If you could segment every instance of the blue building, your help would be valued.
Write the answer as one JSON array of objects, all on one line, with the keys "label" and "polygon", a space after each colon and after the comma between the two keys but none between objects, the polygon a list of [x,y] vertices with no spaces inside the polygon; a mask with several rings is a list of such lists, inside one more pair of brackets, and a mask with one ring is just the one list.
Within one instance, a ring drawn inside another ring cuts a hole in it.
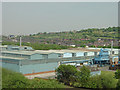
[{"label": "blue building", "polygon": [[109,64],[110,62],[110,57],[108,51],[110,50],[106,49],[101,49],[99,53],[99,55],[94,58],[94,63],[97,64]]}]

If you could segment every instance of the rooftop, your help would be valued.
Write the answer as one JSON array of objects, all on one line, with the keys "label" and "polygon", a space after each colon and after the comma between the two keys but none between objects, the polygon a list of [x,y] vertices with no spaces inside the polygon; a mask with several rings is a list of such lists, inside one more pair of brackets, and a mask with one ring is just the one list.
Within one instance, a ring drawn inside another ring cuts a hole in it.
[{"label": "rooftop", "polygon": [[89,51],[74,50],[41,50],[27,51],[18,50],[20,51],[17,50],[13,50],[15,51],[2,51],[3,53],[7,53],[20,54],[28,55],[37,54],[45,54],[58,53],[62,54],[65,53],[71,53],[84,52],[91,52]]},{"label": "rooftop", "polygon": [[0,56],[0,58],[5,59],[7,58],[8,59],[21,60],[25,60],[25,58],[19,57],[12,57],[4,56]]}]

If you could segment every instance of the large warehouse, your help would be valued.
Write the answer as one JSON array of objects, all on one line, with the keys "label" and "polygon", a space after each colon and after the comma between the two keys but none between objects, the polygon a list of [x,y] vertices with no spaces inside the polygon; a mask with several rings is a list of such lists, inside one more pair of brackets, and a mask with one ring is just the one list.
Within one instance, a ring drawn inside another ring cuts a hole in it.
[{"label": "large warehouse", "polygon": [[88,63],[88,64],[92,63],[92,58],[93,58],[97,55],[99,54],[99,50],[91,50],[93,49],[89,50],[85,49],[85,50],[80,49],[76,50],[35,50],[30,47],[26,46],[10,46],[4,45],[6,46],[0,46],[2,50],[1,49],[1,54],[0,58],[2,62],[2,67],[18,72],[22,73],[23,74],[36,73],[40,72],[53,71],[58,67],[59,62],[64,61],[76,61],[77,63],[78,64],[77,60],[78,61],[80,61],[80,63],[84,63],[85,62],[86,64],[85,59]]}]

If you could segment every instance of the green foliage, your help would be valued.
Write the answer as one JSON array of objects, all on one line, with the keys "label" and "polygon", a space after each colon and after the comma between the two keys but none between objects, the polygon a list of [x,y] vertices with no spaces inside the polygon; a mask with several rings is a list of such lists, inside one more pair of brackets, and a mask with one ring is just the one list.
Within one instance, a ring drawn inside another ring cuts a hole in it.
[{"label": "green foliage", "polygon": [[120,89],[120,80],[119,78],[117,85],[117,87],[115,88]]},{"label": "green foliage", "polygon": [[[38,50],[45,50],[56,49],[54,50],[59,49],[57,50],[63,49],[67,49],[72,47],[70,46],[66,46],[53,44],[47,44],[33,43],[28,43],[22,42],[22,45],[27,46],[31,46],[33,49]],[[3,43],[2,41],[2,45],[19,45],[19,43],[11,42],[4,41]]]},{"label": "green foliage", "polygon": [[36,79],[37,78],[30,80],[25,77],[20,73],[14,72],[9,70],[3,69],[2,70],[2,88],[65,88],[65,86],[64,85],[60,83],[55,80],[50,80]]},{"label": "green foliage", "polygon": [[60,65],[56,70],[57,74],[57,78],[60,82],[64,82],[65,84],[69,84],[71,80],[73,83],[74,80],[74,76],[77,71],[78,70],[74,67],[76,66],[68,65]]},{"label": "green foliage", "polygon": [[120,79],[120,69],[118,69],[115,73],[115,75],[116,79]]},{"label": "green foliage", "polygon": [[[88,68],[85,66],[84,66],[80,68],[80,72],[79,70],[75,75],[75,78],[78,83],[79,81],[78,87],[85,87],[87,84],[90,76],[90,72],[89,68]],[[77,82],[75,85],[76,87]]]},{"label": "green foliage", "polygon": [[88,88],[102,88],[101,79],[100,81],[100,76],[97,75],[93,77],[90,77],[86,86]]},{"label": "green foliage", "polygon": [[116,80],[113,78],[115,77],[109,74],[105,74],[107,75],[100,75],[100,77],[102,88],[115,88],[117,83],[116,84]]},{"label": "green foliage", "polygon": [[10,70],[2,69],[2,87],[5,88],[24,88],[25,86],[25,89],[28,85],[28,79],[25,78],[22,74],[11,71]]},{"label": "green foliage", "polygon": [[119,79],[117,84],[117,88],[120,88],[120,69],[118,69],[115,73],[115,78],[118,79]]},{"label": "green foliage", "polygon": [[[99,29],[95,28],[88,29],[76,31],[77,32],[71,31],[65,32],[61,32],[47,33],[47,32],[34,34],[33,35],[31,34],[28,36],[23,36],[23,40],[24,39],[29,41],[30,40],[36,41],[33,43],[34,42],[28,43],[23,42],[22,45],[27,45],[33,47],[35,49],[41,50],[58,49],[67,49],[71,47],[69,46],[59,45],[55,45],[59,43],[57,42],[61,42],[65,44],[67,43],[74,44],[77,46],[85,47],[85,46],[90,44],[91,46],[89,47],[95,47],[93,44],[98,42],[98,39],[107,39],[102,43],[109,42],[108,39],[119,40],[120,36],[119,38],[118,32],[120,31],[118,28],[120,28],[120,27],[109,27],[107,28],[103,28]],[[19,45],[19,43],[17,42],[8,42],[5,40],[4,39],[5,37],[3,36],[3,40],[2,44],[5,45],[5,44],[8,45]],[[99,45],[96,47],[100,48],[109,48],[112,47],[108,45],[106,46],[99,46]],[[120,48],[120,46],[114,46],[114,48]],[[41,43],[47,43],[45,44],[39,44]],[[40,43],[36,42],[39,41],[40,41]],[[19,37],[18,35],[17,40]],[[82,39],[84,40],[81,40]],[[85,40],[86,39],[88,40]]]},{"label": "green foliage", "polygon": [[52,39],[56,38],[65,39],[74,39],[89,38],[93,43],[95,39],[96,41],[96,38],[117,38],[118,37],[118,33],[119,29],[118,28],[120,27],[109,27],[107,28],[103,28],[99,29],[95,28],[88,29],[76,31],[77,32],[72,31],[66,32],[62,32],[48,33],[44,34],[46,33],[39,33],[35,35],[35,34],[32,36],[37,37],[44,37],[45,39],[49,39],[47,38]]},{"label": "green foliage", "polygon": [[61,65],[56,69],[57,75],[57,79],[60,81],[66,83],[64,84],[74,85],[75,84],[76,86],[76,82],[79,82],[80,83],[79,86],[85,86],[85,85],[87,82],[90,76],[90,71],[87,67],[83,66],[80,70],[80,71],[77,70],[75,66],[69,65]]},{"label": "green foliage", "polygon": [[116,85],[118,80],[114,78],[114,72],[110,71],[103,71],[102,70],[101,75],[98,75],[90,77],[90,79],[89,79],[87,87],[90,88],[116,88]]},{"label": "green foliage", "polygon": [[80,69],[80,80],[82,83],[83,88],[84,87],[89,79],[90,75],[90,71],[89,68],[88,68],[84,66],[81,68]]},{"label": "green foliage", "polygon": [[60,82],[61,80],[65,83],[71,83],[68,85],[72,85],[74,87],[79,87],[94,88],[116,88],[116,84],[119,89],[120,85],[119,87],[120,84],[118,83],[117,85],[117,82],[118,80],[114,78],[114,72],[108,71],[102,71],[102,74],[101,75],[91,76],[90,77],[90,72],[89,68],[88,68],[85,66],[84,65],[81,69],[80,67],[80,71],[77,70],[77,72],[75,68],[70,71],[70,65],[60,65],[62,66],[58,67],[57,72],[59,72],[58,76],[57,74],[57,78]]}]

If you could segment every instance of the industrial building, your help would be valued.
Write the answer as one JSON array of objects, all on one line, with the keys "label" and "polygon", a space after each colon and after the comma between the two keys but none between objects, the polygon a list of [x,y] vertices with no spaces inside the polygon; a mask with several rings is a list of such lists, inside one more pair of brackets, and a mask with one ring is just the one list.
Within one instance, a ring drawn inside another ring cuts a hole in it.
[{"label": "industrial building", "polygon": [[10,69],[14,71],[23,73],[24,74],[33,73],[49,71],[54,71],[58,66],[58,62],[65,61],[83,60],[89,59],[94,57],[94,52],[91,52],[91,53],[87,51],[73,50],[35,50],[30,47],[24,46],[13,46],[9,45],[11,46],[4,45],[6,46],[1,46],[2,49],[0,58],[2,61],[2,67]]},{"label": "industrial building", "polygon": [[1,54],[0,58],[2,62],[2,67],[24,74],[36,73],[43,72],[53,71],[58,67],[61,62],[63,63],[74,64],[77,66],[82,65],[86,65],[93,64],[93,63],[92,59],[96,56],[99,55],[99,52],[100,51],[91,49],[92,50],[87,49],[83,50],[82,49],[74,50],[56,50],[35,50],[31,48],[33,47],[23,46],[17,46],[7,45],[3,45],[5,46],[0,46],[1,50]]},{"label": "industrial building", "polygon": [[110,50],[105,49],[101,49],[99,55],[94,58],[94,63],[97,64],[106,64],[111,62],[109,62],[110,60],[110,56],[108,52]]},{"label": "industrial building", "polygon": [[[120,49],[112,49],[112,54],[117,55],[120,53]],[[109,56],[111,53],[111,48],[104,48],[108,50]],[[100,50],[102,48],[87,48],[89,49],[96,50]]]}]

